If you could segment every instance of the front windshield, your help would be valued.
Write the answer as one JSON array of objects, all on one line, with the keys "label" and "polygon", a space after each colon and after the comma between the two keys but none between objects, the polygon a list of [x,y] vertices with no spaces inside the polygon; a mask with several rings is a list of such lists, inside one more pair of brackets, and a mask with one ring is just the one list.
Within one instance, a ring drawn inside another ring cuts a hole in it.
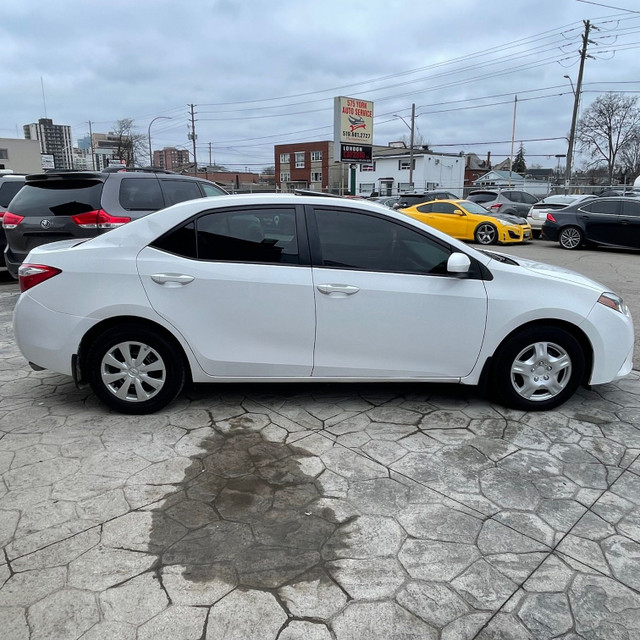
[{"label": "front windshield", "polygon": [[476,203],[466,200],[460,204],[467,212],[473,214],[488,215],[488,210]]}]

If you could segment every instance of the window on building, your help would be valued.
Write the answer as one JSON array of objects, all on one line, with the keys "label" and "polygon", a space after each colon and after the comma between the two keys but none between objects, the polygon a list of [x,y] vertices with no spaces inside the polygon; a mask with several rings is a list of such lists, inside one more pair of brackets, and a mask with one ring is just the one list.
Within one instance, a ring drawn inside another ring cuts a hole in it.
[{"label": "window on building", "polygon": [[322,151],[312,151],[311,154],[311,161],[321,161],[322,159]]},{"label": "window on building", "polygon": [[296,152],[295,155],[295,168],[304,168],[305,166],[305,156],[304,152]]},{"label": "window on building", "polygon": [[[410,159],[408,158],[404,159],[404,158],[399,160],[398,165],[399,170],[409,170],[411,165]],[[415,158],[413,161],[413,168],[415,171]]]},{"label": "window on building", "polygon": [[0,159],[9,159],[8,150],[9,149],[0,148]]},{"label": "window on building", "polygon": [[289,163],[290,161],[290,154],[288,153],[284,153],[280,154],[280,162],[283,163]]},{"label": "window on building", "polygon": [[290,173],[291,172],[282,172],[280,175],[280,182],[287,182],[291,180]]},{"label": "window on building", "polygon": [[376,167],[376,165],[375,160],[373,163],[369,164],[360,164],[360,171],[363,172],[368,172],[375,171]]},{"label": "window on building", "polygon": [[311,175],[311,181],[314,182],[321,182],[322,180],[322,172],[312,172]]},{"label": "window on building", "polygon": [[398,192],[401,193],[409,192],[414,190],[414,188],[413,183],[405,182],[401,182],[397,184],[398,188]]},{"label": "window on building", "polygon": [[360,183],[359,188],[359,193],[365,193],[369,194],[374,191],[375,191],[375,183]]}]

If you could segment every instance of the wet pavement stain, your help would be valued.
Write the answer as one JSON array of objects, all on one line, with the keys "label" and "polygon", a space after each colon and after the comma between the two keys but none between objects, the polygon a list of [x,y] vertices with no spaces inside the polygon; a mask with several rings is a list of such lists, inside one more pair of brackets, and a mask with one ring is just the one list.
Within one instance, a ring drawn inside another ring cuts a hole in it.
[{"label": "wet pavement stain", "polygon": [[[245,414],[225,421],[223,428],[212,419],[212,432],[200,445],[203,450],[186,470],[178,492],[165,500],[162,507],[154,511],[149,543],[149,550],[159,551],[159,574],[167,570],[174,572],[180,566],[183,580],[201,583],[221,581],[233,587],[275,589],[323,565],[321,554],[323,546],[331,537],[331,545],[346,548],[348,539],[339,532],[348,522],[338,523],[334,512],[318,501],[323,497],[316,485],[316,479],[325,470],[321,460],[301,447],[268,440],[261,432],[269,423],[264,415]],[[179,539],[170,537],[176,521],[190,529]]]}]

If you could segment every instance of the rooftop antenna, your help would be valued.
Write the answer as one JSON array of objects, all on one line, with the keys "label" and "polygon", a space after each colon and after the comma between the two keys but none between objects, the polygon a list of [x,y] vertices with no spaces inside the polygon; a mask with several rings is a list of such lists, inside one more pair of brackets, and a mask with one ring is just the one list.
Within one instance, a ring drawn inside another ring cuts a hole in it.
[{"label": "rooftop antenna", "polygon": [[47,112],[44,87],[43,77],[41,75],[42,100],[43,98],[44,113],[46,119],[47,117]]}]

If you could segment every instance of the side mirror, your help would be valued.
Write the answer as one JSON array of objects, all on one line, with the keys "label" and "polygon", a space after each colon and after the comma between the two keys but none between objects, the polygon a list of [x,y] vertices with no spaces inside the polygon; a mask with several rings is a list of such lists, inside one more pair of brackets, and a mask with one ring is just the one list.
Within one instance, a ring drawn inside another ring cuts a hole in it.
[{"label": "side mirror", "polygon": [[454,215],[463,216],[465,215],[465,213],[459,209],[455,209],[454,211]]},{"label": "side mirror", "polygon": [[471,260],[466,254],[458,252],[453,252],[447,260],[447,272],[449,273],[462,275],[468,273],[471,266]]}]

